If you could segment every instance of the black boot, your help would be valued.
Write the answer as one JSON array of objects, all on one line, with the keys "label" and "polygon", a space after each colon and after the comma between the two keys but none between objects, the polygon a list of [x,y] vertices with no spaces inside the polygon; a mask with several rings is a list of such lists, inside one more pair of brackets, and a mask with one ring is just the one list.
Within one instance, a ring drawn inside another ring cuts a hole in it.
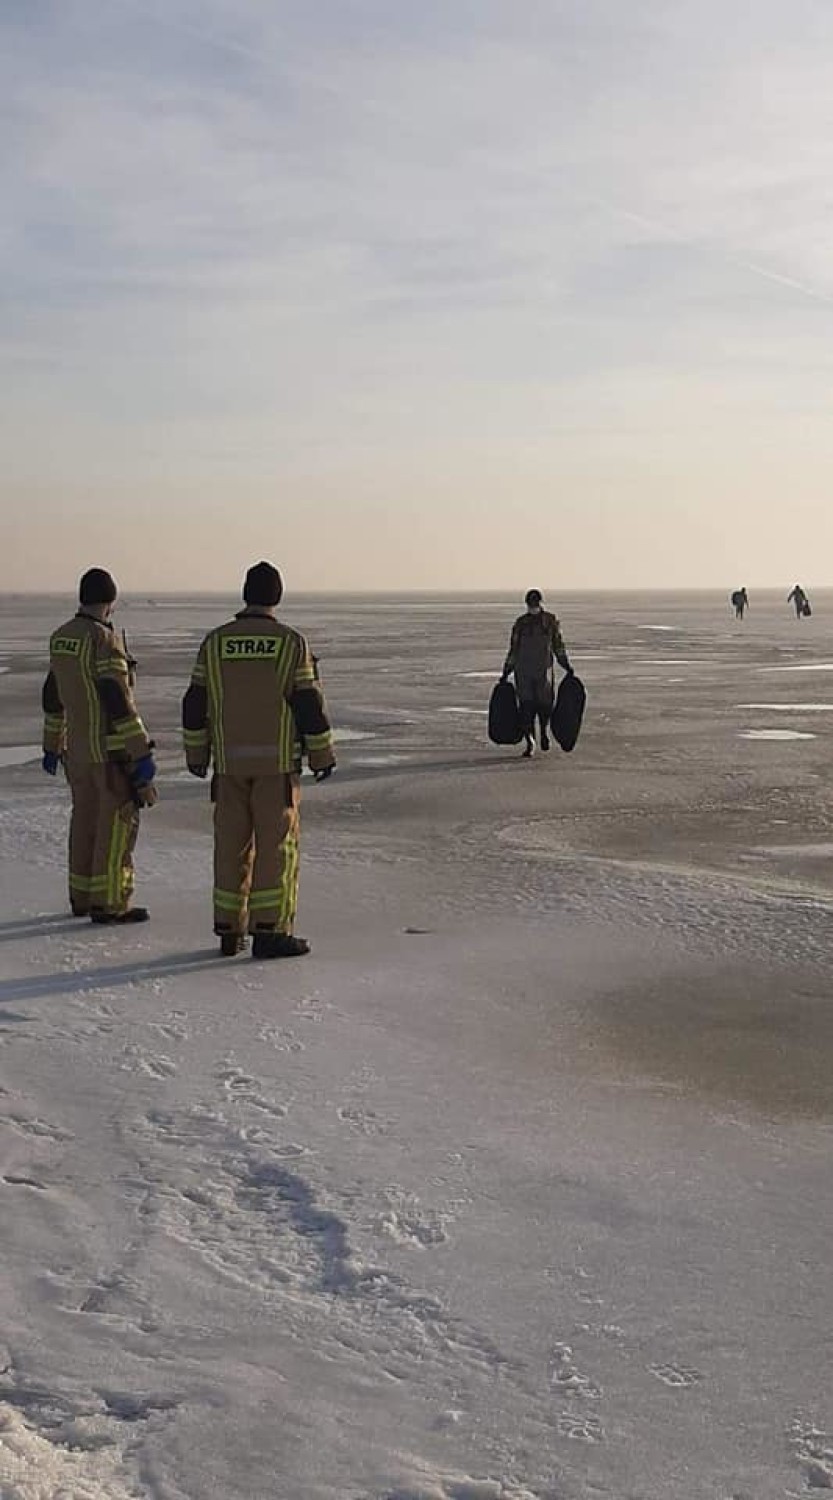
[{"label": "black boot", "polygon": [[234,957],[245,951],[246,944],[245,935],[238,933],[224,933],[220,935],[220,956],[225,957]]},{"label": "black boot", "polygon": [[523,758],[531,758],[534,752],[534,743],[531,736],[527,735],[526,738],[526,747],[523,753]]},{"label": "black boot", "polygon": [[550,747],[550,740],[546,730],[542,727],[540,739],[540,747],[543,753],[549,751]]},{"label": "black boot", "polygon": [[266,960],[304,956],[310,952],[310,945],[308,941],[290,934],[270,932],[257,932],[253,935],[252,948],[252,957],[257,960]]},{"label": "black boot", "polygon": [[129,925],[148,922],[150,914],[147,908],[141,907],[132,907],[121,913],[112,913],[100,908],[93,908],[90,913],[90,918],[93,923],[99,925]]}]

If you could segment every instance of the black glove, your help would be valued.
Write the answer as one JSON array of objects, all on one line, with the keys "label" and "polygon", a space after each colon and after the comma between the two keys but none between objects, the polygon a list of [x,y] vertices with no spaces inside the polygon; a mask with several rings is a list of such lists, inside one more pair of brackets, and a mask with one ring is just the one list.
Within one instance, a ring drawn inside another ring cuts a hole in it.
[{"label": "black glove", "polygon": [[335,770],[335,766],[329,766],[314,771],[314,778],[316,783],[322,782],[330,778]]},{"label": "black glove", "polygon": [[187,768],[190,774],[200,779],[205,779],[208,774],[208,763],[192,764],[189,763]]}]

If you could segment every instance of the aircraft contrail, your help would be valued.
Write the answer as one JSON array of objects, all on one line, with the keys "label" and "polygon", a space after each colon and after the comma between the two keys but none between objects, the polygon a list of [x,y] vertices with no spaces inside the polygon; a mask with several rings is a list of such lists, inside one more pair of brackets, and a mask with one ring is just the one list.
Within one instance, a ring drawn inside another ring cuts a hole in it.
[{"label": "aircraft contrail", "polygon": [[[726,264],[795,291],[814,300],[833,305],[833,294],[792,277],[766,267],[757,262],[731,255],[717,248],[711,248],[707,253]],[[614,205],[599,199],[588,200],[608,213],[634,223],[653,232],[657,232],[679,243],[684,241],[685,237],[679,230],[664,222]]]}]

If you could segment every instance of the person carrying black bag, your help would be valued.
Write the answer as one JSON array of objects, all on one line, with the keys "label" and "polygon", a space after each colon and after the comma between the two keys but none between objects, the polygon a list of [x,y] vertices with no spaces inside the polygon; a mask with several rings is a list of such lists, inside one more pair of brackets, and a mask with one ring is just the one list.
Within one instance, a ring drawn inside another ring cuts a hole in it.
[{"label": "person carrying black bag", "polygon": [[571,670],[558,619],[543,608],[543,597],[538,589],[530,589],[525,596],[527,612],[516,620],[512,630],[509,649],[504,665],[501,681],[506,681],[513,674],[520,708],[522,734],[525,741],[524,758],[531,757],[534,752],[534,730],[537,722],[541,750],[547,752],[550,747],[548,729],[554,703],[553,669],[555,660],[566,673]]}]

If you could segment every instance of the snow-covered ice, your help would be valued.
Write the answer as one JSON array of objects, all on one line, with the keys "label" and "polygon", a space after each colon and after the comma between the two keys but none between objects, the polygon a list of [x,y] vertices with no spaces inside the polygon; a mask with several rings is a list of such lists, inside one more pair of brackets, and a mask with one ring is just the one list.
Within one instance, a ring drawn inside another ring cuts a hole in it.
[{"label": "snow-covered ice", "polygon": [[0,746],[0,768],[8,767],[25,764],[34,761],[40,761],[42,753],[40,745],[28,745],[26,746]]},{"label": "snow-covered ice", "polygon": [[[455,721],[450,683],[491,652],[497,676],[518,602],[301,601],[287,610],[317,649],[335,717],[374,737],[374,755],[347,737],[334,780],[305,788],[301,925],[315,951],[297,965],[217,960],[210,928],[210,809],[204,784],[181,778],[177,700],[188,679],[194,639],[222,613],[215,600],[182,602],[169,649],[160,640],[159,605],[129,603],[125,621],[142,670],[138,692],[159,745],[162,801],[142,819],[138,891],[154,915],[148,927],[120,933],[71,920],[64,907],[65,788],[28,763],[0,770],[0,1495],[3,1500],[744,1500],[781,1500],[833,1488],[833,1361],[830,1350],[833,1117],[829,748],[826,737],[759,748],[725,733],[740,696],[724,597],[647,600],[625,595],[557,601],[570,653],[589,690],[587,720],[577,750],[532,759],[490,746],[473,714]],[[31,747],[38,739],[40,674],[14,657],[15,631],[29,654],[62,613],[0,604],[13,667],[1,686],[5,737]],[[677,685],[644,679],[625,651],[606,675],[604,662],[646,617],[661,619],[715,669]],[[795,628],[782,601],[757,598],[743,631],[749,674],[777,659]],[[833,606],[816,595],[802,650],[833,659]],[[485,710],[489,683],[471,683],[471,710]]]}]

